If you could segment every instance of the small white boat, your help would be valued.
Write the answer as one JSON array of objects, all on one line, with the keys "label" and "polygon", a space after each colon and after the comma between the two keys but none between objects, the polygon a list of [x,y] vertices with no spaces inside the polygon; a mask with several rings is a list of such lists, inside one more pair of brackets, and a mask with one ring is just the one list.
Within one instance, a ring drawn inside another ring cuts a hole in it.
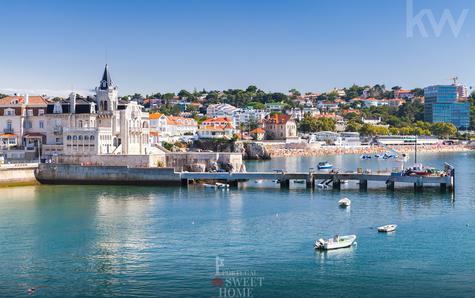
[{"label": "small white boat", "polygon": [[390,225],[385,225],[377,228],[378,232],[392,232],[396,230],[397,226],[396,224],[388,224]]},{"label": "small white boat", "polygon": [[215,183],[216,187],[220,188],[221,189],[225,188],[229,188],[229,184],[223,183],[217,183],[219,182]]},{"label": "small white boat", "polygon": [[213,184],[209,184],[205,183],[202,185],[206,188],[211,188],[216,189],[217,187],[217,185]]},{"label": "small white boat", "polygon": [[255,180],[254,182],[257,184],[259,184],[263,182],[262,180]]},{"label": "small white boat", "polygon": [[347,198],[343,198],[338,201],[339,206],[345,208],[350,206],[351,204],[351,200]]},{"label": "small white boat", "polygon": [[357,237],[355,235],[339,236],[337,235],[327,240],[322,239],[318,239],[315,243],[315,247],[316,249],[325,250],[330,250],[344,248],[352,246],[355,242]]}]

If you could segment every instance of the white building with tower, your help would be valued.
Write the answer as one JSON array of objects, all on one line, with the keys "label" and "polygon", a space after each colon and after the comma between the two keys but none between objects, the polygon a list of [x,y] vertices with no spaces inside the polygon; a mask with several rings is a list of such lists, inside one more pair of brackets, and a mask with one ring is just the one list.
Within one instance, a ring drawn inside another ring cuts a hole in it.
[{"label": "white building with tower", "polygon": [[46,141],[42,151],[44,156],[65,155],[141,155],[150,153],[149,134],[149,120],[148,113],[143,112],[142,107],[136,102],[125,102],[118,99],[117,87],[113,85],[107,64],[99,85],[95,90],[96,92],[95,98],[80,98],[73,92],[68,99],[48,104],[46,115],[48,127]]}]

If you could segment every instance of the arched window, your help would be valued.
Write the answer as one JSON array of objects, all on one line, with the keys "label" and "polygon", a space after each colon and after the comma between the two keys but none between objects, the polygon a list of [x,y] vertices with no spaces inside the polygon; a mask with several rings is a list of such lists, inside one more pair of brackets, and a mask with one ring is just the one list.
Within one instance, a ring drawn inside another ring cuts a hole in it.
[{"label": "arched window", "polygon": [[104,101],[104,111],[107,111],[108,109],[108,102],[106,101]]},{"label": "arched window", "polygon": [[78,123],[79,128],[82,128],[83,126],[83,121],[81,120],[79,120],[79,125]]},{"label": "arched window", "polygon": [[79,135],[78,140],[83,140],[83,136],[81,135]]},{"label": "arched window", "polygon": [[68,141],[72,140],[71,139],[71,135],[68,135],[67,138]]},{"label": "arched window", "polygon": [[90,138],[91,142],[92,141],[95,139],[94,135],[91,135]]},{"label": "arched window", "polygon": [[89,140],[89,136],[85,135],[87,136],[84,136],[84,140]]},{"label": "arched window", "polygon": [[73,140],[77,140],[77,136],[75,134],[73,137]]}]

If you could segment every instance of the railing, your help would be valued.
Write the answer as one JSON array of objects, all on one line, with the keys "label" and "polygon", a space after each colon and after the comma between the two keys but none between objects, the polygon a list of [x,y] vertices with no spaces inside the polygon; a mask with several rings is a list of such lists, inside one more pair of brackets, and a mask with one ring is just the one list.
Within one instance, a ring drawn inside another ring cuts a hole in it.
[{"label": "railing", "polygon": [[4,130],[3,130],[5,134],[13,134],[14,132],[13,128],[4,128]]},{"label": "railing", "polygon": [[63,130],[64,129],[60,126],[55,126],[53,130],[54,134],[59,135],[57,134],[62,134]]}]

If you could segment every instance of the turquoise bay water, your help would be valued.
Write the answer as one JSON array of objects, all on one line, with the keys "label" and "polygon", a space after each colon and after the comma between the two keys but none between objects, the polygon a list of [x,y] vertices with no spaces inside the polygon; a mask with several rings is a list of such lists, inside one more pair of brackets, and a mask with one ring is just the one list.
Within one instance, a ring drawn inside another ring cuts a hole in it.
[{"label": "turquoise bay water", "polygon": [[[410,188],[399,188],[392,193],[377,185],[370,185],[369,192],[360,192],[351,185],[340,191],[308,191],[298,188],[282,191],[272,184],[249,182],[238,190],[214,191],[200,187],[180,188],[96,186],[43,186],[0,189],[0,297],[25,296],[50,297],[220,297],[219,282],[214,284],[217,256],[220,272],[239,272],[259,279],[263,282],[252,287],[253,297],[362,297],[473,297],[475,293],[475,185],[475,153],[459,153],[455,154],[421,154],[420,161],[440,168],[446,160],[457,168],[457,186],[455,194],[441,193],[436,187],[417,194]],[[279,158],[268,162],[248,162],[248,171],[281,169],[305,171],[323,158]],[[312,248],[315,239],[338,234],[358,234],[358,243],[354,248],[324,253],[316,252]],[[378,169],[390,168],[395,165],[380,161],[361,161],[355,156],[325,157],[338,167],[352,169],[359,167]],[[375,226],[395,222],[400,226],[394,234],[385,235],[376,233]],[[352,200],[351,209],[338,209],[337,202],[344,195]],[[224,285],[229,297],[243,287]],[[29,294],[28,288],[36,288]]]}]

